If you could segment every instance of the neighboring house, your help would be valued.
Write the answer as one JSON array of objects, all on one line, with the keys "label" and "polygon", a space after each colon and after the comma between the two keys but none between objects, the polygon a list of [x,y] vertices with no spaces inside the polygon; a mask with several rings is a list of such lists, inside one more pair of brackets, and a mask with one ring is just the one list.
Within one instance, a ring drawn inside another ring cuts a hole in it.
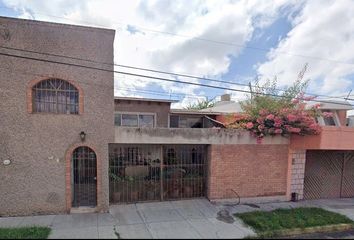
[{"label": "neighboring house", "polygon": [[[215,120],[224,113],[212,111],[177,109],[170,109],[170,104],[175,101],[163,100],[127,98],[120,97],[115,99],[115,114],[116,118],[115,143],[110,144],[111,203],[119,203],[155,200],[172,200],[196,197],[206,197],[212,200],[235,198],[239,196],[244,200],[257,197],[258,201],[277,200],[284,201],[288,199],[287,189],[288,161],[288,139],[279,137],[265,139],[262,145],[256,143],[256,139],[247,132],[224,128],[224,124]],[[260,166],[260,158],[264,165]]]},{"label": "neighboring house", "polygon": [[[347,111],[353,110],[353,106],[347,101],[336,101],[329,99],[318,98],[317,101],[309,101],[306,106],[308,108],[320,103],[319,109],[323,112],[331,112],[334,116],[325,118],[321,116],[317,118],[317,122],[322,126],[322,131],[320,135],[306,136],[301,136],[295,135],[291,137],[289,145],[289,158],[292,159],[291,168],[289,166],[289,178],[290,190],[292,197],[299,200],[304,199],[333,198],[350,197],[354,197],[354,130],[353,117],[347,117]],[[229,96],[224,95],[219,103],[211,108],[202,110],[203,112],[214,111],[223,112],[216,119],[222,122],[228,122],[227,113],[236,113],[242,111],[240,104],[230,100]]]},{"label": "neighboring house", "polygon": [[[346,111],[353,108],[333,103],[321,106],[325,110],[335,111],[334,119],[317,119],[324,125],[322,134],[317,136],[267,137],[260,143],[246,131],[225,128],[224,124],[230,113],[241,112],[240,104],[232,101],[226,94],[213,108],[201,110],[171,109],[171,100],[114,97],[113,58],[114,30],[76,26],[0,17],[0,24],[8,34],[0,37],[0,126],[0,216],[74,212],[78,210],[107,211],[110,204],[146,201],[161,201],[204,197],[214,201],[224,199],[244,202],[277,201],[288,201],[293,196],[302,199],[341,197],[354,197],[354,141],[354,128],[346,127]],[[17,51],[9,48],[24,49],[31,52]],[[34,52],[49,53],[44,55]]]},{"label": "neighboring house", "polygon": [[[291,137],[290,146],[290,153],[293,157],[293,172],[291,184],[292,192],[297,193],[298,199],[340,198],[350,197],[354,197],[354,130],[353,125],[349,126],[350,121],[347,117],[347,111],[354,108],[346,101],[337,101],[322,99],[318,99],[326,102],[321,104],[320,109],[325,112],[333,112],[333,117],[327,118],[319,117],[317,120],[322,127],[322,131],[320,135],[309,136],[303,137],[295,135]],[[317,103],[309,103],[310,106]]]}]

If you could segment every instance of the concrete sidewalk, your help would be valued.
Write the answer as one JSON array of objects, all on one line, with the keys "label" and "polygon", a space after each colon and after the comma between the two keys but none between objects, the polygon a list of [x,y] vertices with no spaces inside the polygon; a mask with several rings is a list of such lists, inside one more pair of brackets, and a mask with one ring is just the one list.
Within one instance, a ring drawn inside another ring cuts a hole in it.
[{"label": "concrete sidewalk", "polygon": [[243,238],[247,236],[254,235],[254,232],[239,221],[229,224],[216,219],[218,211],[224,206],[211,204],[207,199],[197,199],[195,200],[173,201],[164,202],[144,203],[110,206],[110,213],[94,214],[81,214],[59,215],[0,218],[0,227],[13,227],[37,225],[44,226],[49,226],[53,229],[50,238],[98,238],[103,239],[120,237],[124,239],[135,238],[189,238],[193,239],[208,238]]},{"label": "concrete sidewalk", "polygon": [[221,204],[213,204],[205,199],[194,199],[196,200],[173,201],[110,206],[110,213],[57,215],[1,218],[0,219],[0,227],[13,227],[39,225],[40,226],[49,226],[53,229],[50,238],[98,238],[102,239],[113,238],[117,239],[119,237],[124,239],[135,238],[189,238],[193,239],[206,238],[242,238],[256,235],[251,229],[245,226],[237,219],[231,224],[220,221],[216,218],[219,211],[226,208],[230,213],[239,213],[260,210],[269,211],[280,208],[313,207],[318,207],[342,214],[354,220],[354,199],[339,199],[306,201],[296,202],[267,203],[250,205],[225,206]]}]

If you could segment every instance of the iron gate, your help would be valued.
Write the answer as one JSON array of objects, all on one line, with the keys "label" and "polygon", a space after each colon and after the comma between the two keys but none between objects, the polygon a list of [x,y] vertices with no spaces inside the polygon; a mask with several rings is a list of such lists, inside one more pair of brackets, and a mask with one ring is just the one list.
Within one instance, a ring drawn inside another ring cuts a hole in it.
[{"label": "iron gate", "polygon": [[318,150],[314,151],[307,151],[306,156],[305,174],[304,183],[304,199],[319,199],[349,197],[354,197],[354,153],[350,151],[335,151]]},{"label": "iron gate", "polygon": [[96,156],[95,152],[91,149],[87,147],[79,147],[74,150],[72,158],[72,166],[73,176],[72,180],[73,190],[73,198],[72,205],[73,207],[88,206],[96,206],[97,202],[97,165]]},{"label": "iron gate", "polygon": [[205,196],[206,162],[206,146],[202,145],[138,145],[110,144],[110,166],[109,170],[110,180],[110,201],[113,203],[124,203],[146,201],[158,201],[201,197]]}]

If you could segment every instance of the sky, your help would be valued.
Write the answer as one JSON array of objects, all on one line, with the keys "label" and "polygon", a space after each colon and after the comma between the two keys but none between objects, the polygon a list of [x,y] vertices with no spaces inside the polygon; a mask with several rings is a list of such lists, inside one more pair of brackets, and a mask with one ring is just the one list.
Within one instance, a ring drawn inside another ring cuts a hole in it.
[{"label": "sky", "polygon": [[[31,0],[0,0],[0,16],[4,16],[99,27],[115,29],[114,60],[116,64],[132,66],[184,74],[225,81],[233,83],[220,83],[172,75],[135,70],[116,66],[115,70],[223,87],[242,90],[250,90],[247,85],[257,77],[261,81],[277,77],[279,89],[291,85],[297,78],[299,72],[308,64],[304,79],[311,79],[307,92],[317,94],[336,96],[346,96],[354,86],[354,0],[276,0],[272,1],[264,0],[243,1],[233,0],[204,1],[200,0],[179,1],[155,0],[150,1],[128,0],[53,0],[49,1]],[[115,74],[115,95],[124,96],[158,98],[179,100],[173,107],[184,107],[199,100],[218,98],[221,94],[230,93],[234,100],[244,99],[247,95],[241,92],[181,84],[119,74]]]}]

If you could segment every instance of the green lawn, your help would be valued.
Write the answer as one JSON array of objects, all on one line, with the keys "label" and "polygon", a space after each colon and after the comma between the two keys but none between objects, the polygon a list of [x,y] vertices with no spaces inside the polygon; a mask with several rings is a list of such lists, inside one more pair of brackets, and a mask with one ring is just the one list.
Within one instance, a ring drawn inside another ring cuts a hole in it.
[{"label": "green lawn", "polygon": [[0,228],[0,239],[47,239],[51,231],[51,229],[47,227],[23,227],[21,228]]},{"label": "green lawn", "polygon": [[336,213],[330,212],[320,208],[298,208],[294,209],[278,209],[270,212],[258,211],[246,213],[238,214],[234,216],[239,218],[246,224],[250,226],[258,233],[271,233],[279,230],[283,230],[299,228],[305,228],[312,227],[329,225],[340,224],[346,223],[353,224],[353,221],[346,217],[342,215]]}]

